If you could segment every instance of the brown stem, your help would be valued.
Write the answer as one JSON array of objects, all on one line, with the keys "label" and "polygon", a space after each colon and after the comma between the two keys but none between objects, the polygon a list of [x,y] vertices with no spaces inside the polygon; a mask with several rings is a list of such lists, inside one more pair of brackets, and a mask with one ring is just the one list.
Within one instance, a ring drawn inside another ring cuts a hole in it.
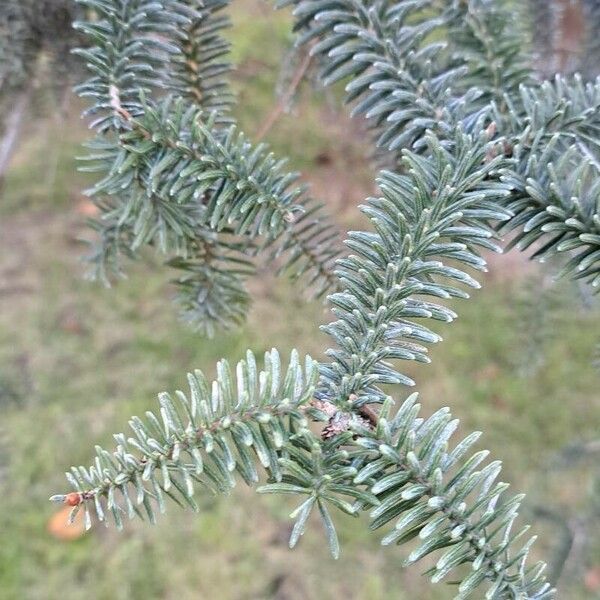
[{"label": "brown stem", "polygon": [[358,409],[358,413],[364,418],[368,420],[373,429],[377,426],[378,422],[378,416],[377,412],[373,410],[369,405],[363,405]]},{"label": "brown stem", "polygon": [[291,101],[310,65],[313,57],[310,53],[310,48],[308,48],[302,61],[295,71],[289,86],[285,93],[281,97],[279,101],[263,122],[258,131],[255,137],[257,142],[263,139],[283,113]]}]

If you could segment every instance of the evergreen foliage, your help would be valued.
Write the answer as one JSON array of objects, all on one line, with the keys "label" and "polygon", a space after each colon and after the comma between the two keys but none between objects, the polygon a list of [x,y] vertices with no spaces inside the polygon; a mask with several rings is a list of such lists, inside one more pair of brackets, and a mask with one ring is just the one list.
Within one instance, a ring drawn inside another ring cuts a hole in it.
[{"label": "evergreen foliage", "polygon": [[[218,32],[229,24],[219,13],[225,3],[172,2],[168,11],[158,2],[80,2],[98,14],[97,20],[77,23],[76,28],[94,38],[95,46],[77,51],[87,62],[94,75],[77,89],[81,96],[92,98],[92,106],[86,111],[99,135],[91,144],[88,170],[104,172],[106,176],[89,192],[103,212],[95,226],[101,233],[101,243],[92,253],[96,274],[108,283],[112,266],[121,266],[120,255],[133,256],[141,246],[150,245],[170,256],[170,263],[182,268],[187,260],[186,277],[175,281],[179,288],[178,304],[185,306],[185,318],[210,334],[217,324],[228,327],[244,317],[249,298],[244,290],[242,272],[221,268],[232,259],[247,266],[257,247],[270,247],[272,256],[286,255],[282,262],[295,278],[305,274],[318,297],[336,285],[331,266],[339,254],[334,228],[321,215],[321,209],[296,182],[298,175],[284,170],[284,161],[267,152],[265,145],[251,145],[228,118],[232,97],[225,78],[230,66],[221,59],[229,47]],[[205,310],[202,305],[208,296],[223,310]],[[204,276],[208,269],[221,284],[215,286]]]},{"label": "evergreen foliage", "polygon": [[[512,242],[525,249],[535,243],[538,257],[568,252],[567,273],[600,287],[599,82],[585,83],[576,76],[537,84],[522,36],[505,4],[488,0],[283,0],[292,6],[300,43],[313,43],[311,52],[319,56],[324,84],[346,81],[347,101],[372,124],[380,150],[392,156],[393,167],[378,176],[379,197],[369,199],[363,208],[373,230],[348,233],[348,252],[341,259],[330,224],[279,159],[248,141],[231,120],[232,97],[227,86],[226,44],[219,32],[228,22],[220,14],[224,1],[80,0],[94,18],[77,25],[93,44],[80,52],[94,75],[78,91],[93,102],[87,112],[98,135],[90,145],[89,168],[103,175],[91,192],[103,214],[95,226],[102,240],[93,257],[102,276],[146,244],[158,248],[183,275],[178,281],[184,314],[207,332],[242,319],[249,299],[242,286],[256,254],[285,255],[283,263],[297,276],[305,273],[320,294],[328,292],[335,320],[323,327],[332,340],[328,365],[306,359],[303,369],[295,352],[284,376],[277,351],[268,352],[261,372],[250,352],[233,373],[225,361],[219,364],[212,388],[200,373],[189,376],[190,394],[160,395],[160,414],[130,420],[133,436],[117,435],[114,453],[98,448],[94,465],[71,469],[67,476],[74,491],[53,498],[84,510],[88,528],[94,517],[123,525],[123,516],[149,518],[164,510],[166,496],[192,509],[197,486],[227,492],[239,477],[249,485],[264,480],[259,492],[300,495],[290,545],[296,545],[313,510],[320,514],[334,557],[340,552],[330,509],[356,514],[369,509],[374,529],[387,526],[384,545],[419,540],[407,565],[434,553],[437,562],[428,572],[435,583],[452,573],[461,599],[484,587],[486,599],[542,599],[555,597],[541,563],[526,562],[534,537],[521,541],[528,527],[513,529],[522,497],[507,495],[498,460],[486,462],[486,451],[469,452],[480,434],[471,434],[451,447],[448,442],[459,424],[446,408],[423,420],[414,393],[394,410],[387,385],[415,385],[401,370],[398,360],[428,362],[427,345],[441,341],[432,321],[452,322],[456,315],[441,302],[449,298],[469,298],[466,289],[480,287],[472,273],[486,269],[481,249],[497,250],[500,231],[516,231]],[[318,432],[310,421],[325,423]]]}]

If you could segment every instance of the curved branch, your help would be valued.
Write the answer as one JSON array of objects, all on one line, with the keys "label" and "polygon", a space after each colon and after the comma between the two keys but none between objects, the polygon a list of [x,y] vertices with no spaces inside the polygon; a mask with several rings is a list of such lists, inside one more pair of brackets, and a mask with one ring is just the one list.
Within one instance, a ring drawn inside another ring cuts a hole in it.
[{"label": "curved branch", "polygon": [[232,474],[235,470],[248,484],[255,484],[259,479],[253,453],[272,479],[282,480],[278,457],[287,439],[296,430],[305,428],[307,423],[302,411],[311,400],[317,373],[314,362],[308,356],[303,367],[296,352],[292,353],[287,372],[282,373],[278,351],[273,350],[265,355],[265,370],[258,372],[253,354],[248,351],[246,359],[237,364],[235,381],[228,363],[222,360],[217,367],[218,378],[211,386],[200,371],[188,375],[190,390],[189,397],[178,391],[174,399],[167,393],[159,394],[160,418],[148,412],[144,421],[134,416],[129,422],[135,437],[115,436],[118,446],[112,454],[98,447],[95,463],[89,469],[73,467],[67,477],[74,489],[74,493],[53,496],[51,500],[72,505],[75,511],[84,506],[86,527],[91,527],[92,506],[99,521],[105,521],[110,513],[118,529],[122,527],[122,512],[130,518],[143,517],[139,507],[143,506],[149,520],[154,521],[153,500],[162,513],[165,509],[163,493],[178,503],[183,502],[195,510],[194,489],[196,484],[223,492],[236,485]]}]

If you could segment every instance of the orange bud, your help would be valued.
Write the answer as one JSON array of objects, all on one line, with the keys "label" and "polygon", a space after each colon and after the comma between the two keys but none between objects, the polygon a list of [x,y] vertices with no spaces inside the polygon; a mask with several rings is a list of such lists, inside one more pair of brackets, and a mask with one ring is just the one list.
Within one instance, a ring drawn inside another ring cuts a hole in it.
[{"label": "orange bud", "polygon": [[72,492],[72,493],[67,494],[65,498],[65,504],[69,505],[70,506],[76,506],[82,503],[82,499],[80,494],[76,492]]}]

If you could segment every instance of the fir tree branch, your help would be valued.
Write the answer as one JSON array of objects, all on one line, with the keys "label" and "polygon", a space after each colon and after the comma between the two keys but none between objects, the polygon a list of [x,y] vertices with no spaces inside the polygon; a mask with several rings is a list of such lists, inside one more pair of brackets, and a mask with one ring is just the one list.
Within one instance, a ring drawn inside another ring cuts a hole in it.
[{"label": "fir tree branch", "polygon": [[[301,31],[298,43],[302,44],[317,39],[311,53],[321,55],[324,65],[321,75],[325,85],[348,78],[346,102],[355,102],[352,115],[363,115],[372,122],[379,133],[377,145],[394,153],[406,148],[420,149],[426,131],[430,130],[440,137],[447,137],[460,121],[469,129],[492,99],[503,101],[505,93],[515,91],[520,84],[529,81],[529,70],[523,62],[520,39],[507,28],[512,16],[506,8],[484,0],[453,2],[421,0],[391,4],[383,0],[368,0],[362,9],[355,3],[338,0],[316,4],[306,0],[283,0],[279,6],[294,5],[295,29]],[[449,44],[437,41],[436,36],[441,31],[449,40]]]},{"label": "fir tree branch", "polygon": [[153,502],[164,513],[164,495],[197,511],[193,489],[198,484],[210,490],[224,492],[235,485],[234,471],[250,485],[260,480],[255,467],[256,458],[274,481],[282,480],[278,457],[288,436],[298,429],[305,429],[307,422],[301,410],[311,400],[317,373],[314,362],[308,356],[303,369],[297,354],[293,353],[286,373],[282,373],[278,352],[274,350],[265,355],[265,369],[259,372],[253,355],[248,351],[246,360],[238,363],[234,379],[227,361],[220,362],[217,369],[218,379],[210,386],[200,371],[188,375],[190,396],[177,392],[174,399],[166,393],[160,395],[160,418],[148,412],[145,420],[135,417],[129,422],[135,437],[115,436],[118,446],[112,454],[98,447],[95,463],[89,469],[75,467],[66,475],[74,490],[73,495],[57,495],[52,500],[71,504],[76,511],[83,504],[87,528],[91,527],[91,510],[101,522],[111,515],[118,528],[122,527],[122,515],[143,517],[141,505],[150,521],[155,521]]},{"label": "fir tree branch", "polygon": [[[314,49],[327,57],[324,78],[325,83],[352,76],[347,86],[352,100],[365,95],[357,106],[379,125],[385,120],[384,135],[395,132],[397,118],[401,124],[402,145],[411,145],[419,152],[432,154],[424,142],[425,129],[433,123],[434,105],[418,105],[423,89],[430,89],[435,78],[423,65],[424,59],[416,54],[420,39],[449,19],[425,16],[416,24],[408,18],[416,8],[423,9],[424,3],[401,3],[390,9],[385,2],[372,2],[368,11],[360,11],[354,3],[336,2],[316,5],[300,0],[296,5],[297,29],[306,29],[301,41],[320,38]],[[351,273],[341,275],[349,291],[333,297],[334,311],[341,320],[326,328],[341,348],[329,350],[334,362],[323,370],[324,384],[323,397],[337,398],[337,402],[357,406],[384,397],[375,387],[377,383],[414,383],[385,362],[391,356],[426,361],[422,346],[397,348],[385,346],[395,335],[387,331],[396,315],[387,305],[392,283],[399,286],[392,297],[395,302],[420,291],[419,287],[395,280],[401,259],[411,260],[402,251],[401,239],[385,248],[386,235],[392,240],[394,216],[381,224],[376,222],[377,234],[356,234],[348,242],[360,247],[359,258],[341,262]],[[521,87],[519,103],[507,93],[501,106],[479,108],[480,92],[471,88],[459,102],[440,112],[433,128],[450,150],[466,146],[454,139],[458,124],[472,132],[476,140],[492,115],[497,119],[486,130],[489,136],[498,138],[498,146],[489,145],[485,162],[516,148],[518,158],[494,174],[473,164],[471,171],[459,171],[461,177],[479,173],[492,190],[502,173],[494,208],[482,211],[473,226],[486,228],[489,219],[505,219],[514,209],[522,213],[522,205],[531,206],[531,199],[524,200],[531,187],[515,183],[546,150],[553,135],[571,135],[570,129],[583,139],[583,129],[589,128],[587,140],[597,127],[585,118],[594,111],[596,103],[592,93],[569,92],[572,97],[567,99],[559,80],[555,94]],[[595,241],[594,208],[588,201],[584,212],[589,218],[570,227],[578,228],[578,244],[586,246],[582,255],[585,275],[595,275],[594,252]],[[396,213],[410,215],[411,196],[427,182],[437,194],[441,172],[434,175],[424,166],[412,181],[405,184],[406,196]],[[414,227],[423,227],[421,210],[428,205],[421,199],[408,221]],[[406,57],[412,57],[416,66],[416,77],[405,77]],[[517,69],[509,89],[528,73],[525,69]],[[436,307],[434,318],[451,320],[453,316]],[[511,57],[515,50],[513,43],[502,47],[504,55]],[[420,48],[431,57],[439,50],[431,45]],[[427,342],[438,338],[426,329]],[[433,284],[431,293],[445,296]],[[424,306],[421,316],[428,316],[428,307]],[[542,97],[545,110],[538,110]],[[371,270],[376,268],[379,276],[374,277]],[[533,130],[535,134],[533,146],[530,140]],[[444,95],[449,84],[444,80]],[[540,227],[549,228],[542,219]],[[398,28],[391,32],[391,22]],[[383,276],[388,265],[391,271]],[[391,38],[395,45],[385,42]]]},{"label": "fir tree branch", "polygon": [[482,91],[479,101],[483,106],[493,101],[500,106],[504,105],[506,96],[514,97],[522,84],[534,84],[530,63],[531,59],[523,49],[524,36],[521,26],[517,21],[521,15],[518,6],[508,6],[504,3],[487,0],[468,0],[458,3],[452,24],[449,29],[448,36],[453,58],[468,67],[467,75],[458,82],[465,93],[469,88],[475,87]]},{"label": "fir tree branch", "polygon": [[[106,264],[121,267],[116,254],[127,243],[126,256],[133,256],[143,245],[153,245],[164,254],[176,254],[167,264],[187,273],[173,281],[178,291],[177,300],[183,319],[209,336],[213,334],[217,325],[227,328],[240,323],[247,311],[249,298],[244,288],[244,280],[253,270],[246,257],[252,243],[232,244],[201,225],[202,206],[195,197],[175,201],[172,195],[157,192],[151,179],[163,157],[146,153],[145,160],[128,173],[133,183],[118,190],[112,190],[108,202],[102,194],[97,204],[102,210],[102,219],[99,225],[108,231],[101,233],[102,239],[112,239],[113,243],[99,248],[109,253],[105,258],[97,251],[91,258],[100,268],[99,275],[106,281]],[[216,124],[221,125],[231,121],[220,114],[228,109],[230,101],[222,75],[230,67],[217,61],[230,47],[217,33],[228,24],[227,20],[214,14],[225,5],[220,1],[203,6],[193,1],[188,3],[176,3],[177,22],[182,28],[175,30],[165,25],[163,15],[154,15],[155,32],[148,28],[149,24],[137,17],[136,7],[130,3],[119,12],[114,5],[105,7],[104,16],[113,27],[95,49],[83,52],[84,56],[101,55],[109,48],[115,53],[115,64],[106,63],[102,76],[109,93],[108,104],[113,112],[115,126],[121,131],[130,129],[135,114],[143,115],[143,105],[136,104],[135,111],[124,103],[124,98],[138,94],[140,90],[122,92],[121,87],[133,71],[133,59],[137,60],[136,70],[151,73],[160,69],[166,82],[151,80],[152,87],[164,86],[195,102],[199,107],[213,112]],[[114,162],[124,160],[121,144],[108,136],[109,140],[101,139],[92,144],[92,170],[114,167]],[[163,40],[163,54],[148,60],[143,51],[148,39],[152,45],[159,32]],[[97,78],[88,82],[85,89],[102,91]],[[143,3],[137,7],[145,13],[157,10],[156,5]],[[117,66],[124,64],[129,68],[129,74],[121,75]],[[119,231],[119,238],[113,236],[111,232]],[[115,42],[117,32],[121,37]],[[234,261],[239,266],[231,268]],[[130,26],[130,18],[136,25]]]},{"label": "fir tree branch", "polygon": [[554,597],[554,591],[544,579],[544,563],[528,566],[526,561],[535,536],[519,547],[516,543],[528,531],[528,526],[513,534],[513,527],[523,496],[506,497],[507,484],[496,481],[500,473],[500,461],[493,461],[480,468],[488,453],[482,450],[468,457],[468,451],[480,436],[479,432],[472,433],[449,451],[448,442],[458,425],[458,420],[453,420],[447,408],[441,409],[426,420],[418,419],[419,407],[414,393],[402,405],[395,415],[390,416],[391,400],[387,401],[380,414],[377,427],[374,431],[357,427],[361,435],[355,443],[365,448],[364,465],[355,478],[353,483],[369,482],[371,491],[378,496],[380,504],[372,510],[372,529],[380,528],[399,517],[394,528],[383,539],[383,545],[402,543],[417,538],[420,545],[406,558],[405,565],[410,565],[434,552],[438,561],[428,572],[433,582],[439,582],[458,567],[470,562],[472,571],[460,581],[457,598],[467,598],[486,580],[491,583],[485,598],[504,599],[523,598],[540,600]]},{"label": "fir tree branch", "polygon": [[182,320],[209,337],[215,336],[217,327],[225,330],[241,324],[245,319],[251,299],[243,286],[243,282],[256,271],[252,262],[243,256],[247,247],[226,238],[233,237],[214,234],[207,231],[204,237],[198,241],[191,258],[175,257],[166,264],[184,273],[173,281],[179,291],[175,301],[179,307]]},{"label": "fir tree branch", "polygon": [[[216,332],[216,325],[225,330],[240,324],[245,319],[251,299],[245,289],[245,280],[256,271],[248,256],[252,246],[252,240],[233,240],[231,234],[213,232],[209,229],[202,229],[202,235],[192,242],[192,252],[179,253],[166,264],[186,274],[171,281],[177,288],[176,302],[179,307],[182,320],[211,338]],[[232,120],[227,114],[235,100],[226,78],[232,66],[223,60],[230,50],[230,43],[222,37],[221,31],[231,26],[227,16],[220,14],[229,3],[222,0],[212,0],[206,3],[195,0],[187,0],[194,13],[188,26],[181,28],[181,38],[174,41],[179,50],[164,73],[168,89],[206,113],[214,115],[215,134],[226,133],[226,125],[232,124]],[[197,231],[200,215],[196,215],[194,227]]]},{"label": "fir tree branch", "polygon": [[520,89],[522,116],[511,110],[510,123],[505,123],[511,151],[515,155],[512,164],[503,173],[502,180],[510,185],[513,190],[508,207],[515,215],[500,231],[519,230],[509,245],[525,249],[537,242],[541,242],[533,257],[546,259],[558,253],[567,252],[573,255],[562,272],[577,278],[583,278],[596,288],[600,285],[600,193],[598,185],[600,146],[600,82],[584,84],[579,77],[565,79],[557,77],[553,83],[546,82],[538,89],[524,88]]},{"label": "fir tree branch", "polygon": [[[102,135],[114,130],[118,139],[110,139],[106,148],[92,155],[92,169],[108,170],[108,174],[92,191],[92,195],[125,196],[124,201],[114,203],[116,212],[104,215],[108,228],[118,218],[120,230],[133,229],[134,250],[143,243],[157,244],[163,252],[173,251],[184,260],[209,238],[215,250],[214,236],[209,233],[229,226],[235,209],[238,219],[235,232],[239,239],[240,259],[248,260],[254,238],[269,230],[267,241],[277,255],[285,254],[289,257],[286,266],[294,265],[294,277],[308,272],[319,296],[335,283],[332,266],[338,254],[332,228],[299,188],[287,190],[297,175],[278,172],[282,164],[264,154],[264,147],[253,148],[229,126],[230,119],[225,116],[231,102],[224,75],[230,66],[219,61],[229,46],[217,33],[229,23],[216,13],[226,4],[218,0],[202,7],[196,1],[169,3],[173,18],[157,10],[156,4],[142,1],[120,5],[121,1],[100,6],[105,21],[79,24],[79,28],[94,37],[97,44],[94,48],[80,52],[98,74],[80,88],[80,93],[94,97],[95,104],[90,111],[101,115],[94,124]],[[202,259],[208,256],[195,253],[193,269],[190,262],[185,283],[179,279],[182,304],[192,307],[190,292],[199,286],[207,291],[202,281],[192,282],[194,272],[200,276]],[[141,94],[163,85],[155,72],[164,74],[166,87],[178,93],[178,102],[141,100]],[[217,263],[203,265],[223,281],[242,276],[240,272],[217,273]],[[185,146],[202,127],[204,145],[197,151]],[[306,216],[294,223],[293,211],[320,218],[309,221]],[[194,113],[182,110],[185,98],[197,107]],[[238,309],[247,304],[247,297],[240,289]],[[152,50],[160,34],[160,44],[150,60],[145,57]],[[261,205],[258,211],[247,210],[249,200]],[[129,84],[142,73],[141,84],[133,88]],[[200,178],[202,169],[209,166],[215,168]],[[299,205],[287,207],[296,196],[299,200]],[[210,313],[197,311],[199,321]],[[232,249],[225,244],[222,250],[229,255]],[[267,171],[273,166],[276,170],[272,178]],[[240,288],[243,281],[237,280],[233,288]],[[183,170],[188,172],[185,178],[177,177]],[[262,181],[261,185],[253,183],[255,176]],[[212,162],[206,158],[212,152]]]},{"label": "fir tree branch", "polygon": [[321,443],[307,427],[306,414],[318,419],[311,402],[318,370],[309,358],[303,371],[294,353],[286,377],[282,376],[277,352],[273,351],[265,356],[265,371],[258,373],[252,354],[237,365],[237,387],[226,362],[219,363],[217,380],[210,389],[201,373],[188,376],[191,392],[189,398],[177,391],[175,401],[167,394],[160,394],[160,419],[148,412],[144,421],[135,417],[129,422],[135,437],[115,436],[118,446],[112,454],[98,447],[96,462],[88,469],[75,467],[66,475],[74,491],[51,498],[73,506],[73,515],[83,507],[86,526],[91,528],[93,515],[101,521],[109,518],[121,529],[125,516],[155,519],[155,511],[165,512],[165,497],[197,511],[196,486],[223,493],[235,486],[234,472],[251,486],[260,479],[254,463],[259,463],[268,473],[270,482],[257,490],[262,493],[283,493],[307,497],[292,514],[296,521],[289,544],[293,547],[303,533],[312,510],[318,507],[327,532],[334,557],[340,550],[327,505],[353,515],[372,506],[373,530],[400,516],[397,526],[384,539],[384,543],[400,543],[419,536],[423,542],[407,559],[408,565],[436,551],[439,560],[429,573],[436,582],[467,561],[473,564],[473,572],[461,582],[458,598],[465,598],[487,579],[492,583],[487,597],[499,599],[520,598],[541,600],[553,597],[553,592],[542,576],[543,564],[527,567],[526,560],[533,538],[515,550],[516,542],[528,529],[511,533],[521,497],[505,498],[506,483],[495,483],[501,469],[497,460],[478,470],[488,452],[479,452],[469,457],[467,452],[480,435],[473,433],[449,451],[446,447],[458,424],[444,408],[425,420],[420,419],[414,393],[390,419],[391,399],[387,400],[376,419],[376,427],[353,419],[350,430]]},{"label": "fir tree branch", "polygon": [[[552,217],[545,206],[556,207],[556,217],[578,218],[563,236],[553,236],[557,244],[550,244],[550,250],[554,252],[561,248],[572,250],[578,243],[571,238],[578,237],[585,262],[573,265],[574,272],[583,271],[595,286],[597,271],[589,262],[595,251],[597,208],[593,189],[569,207],[567,197],[559,202],[551,191],[538,189],[536,198],[528,197],[531,180],[544,180],[543,172],[555,155],[548,152],[549,147],[563,149],[564,145],[549,144],[551,136],[563,136],[571,143],[575,142],[584,154],[584,161],[596,160],[598,128],[595,117],[598,113],[597,88],[574,81],[570,85],[558,79],[552,87],[548,82],[540,90],[516,87],[528,80],[529,72],[515,57],[519,56],[520,46],[514,35],[506,35],[510,16],[505,8],[479,1],[459,3],[459,9],[441,2],[436,13],[419,18],[417,13],[426,9],[427,2],[400,3],[392,9],[384,2],[372,1],[370,11],[360,12],[350,2],[316,6],[300,1],[296,3],[297,28],[307,29],[302,40],[318,36],[323,39],[314,47],[326,58],[325,83],[340,77],[354,76],[347,86],[349,100],[360,100],[355,111],[375,120],[376,125],[384,131],[380,140],[392,138],[399,126],[401,134],[388,148],[411,146],[418,151],[426,150],[422,137],[429,126],[439,137],[449,139],[458,122],[475,134],[487,101],[496,100],[492,117],[497,135],[504,139],[502,153],[518,149],[519,157],[503,180],[514,183],[514,193],[506,199],[508,210],[518,210],[518,217],[508,222],[507,229],[523,224],[522,215],[527,215],[526,221],[540,220],[540,228],[565,228],[564,221],[548,224]],[[423,69],[424,58],[418,52],[429,58],[438,55],[436,45],[431,43],[423,45],[421,41],[429,32],[444,25],[448,27],[451,35],[464,48],[458,55],[467,71],[451,71],[454,79],[440,79],[430,67]],[[439,103],[423,103],[423,92],[440,80],[444,85],[438,89]],[[466,85],[464,96],[447,96]],[[386,45],[386,39],[395,39],[395,46]],[[532,233],[525,238],[534,241],[539,237]],[[412,72],[408,59],[415,61]],[[335,69],[334,77],[327,69]]]},{"label": "fir tree branch", "polygon": [[[593,90],[549,89],[514,88],[527,73],[517,65],[506,81],[500,81],[501,70],[494,64],[476,75],[489,87],[475,90],[469,76],[495,48],[485,35],[474,59],[463,53],[450,69],[441,45],[430,42],[430,33],[451,26],[455,10],[416,14],[431,3],[333,0],[318,3],[299,0],[295,11],[304,40],[318,40],[313,50],[323,56],[327,82],[350,77],[349,99],[381,129],[380,144],[403,156],[402,171],[380,176],[381,199],[371,199],[364,209],[376,231],[351,233],[347,242],[353,254],[340,261],[337,275],[345,290],[330,297],[338,321],[324,327],[337,345],[328,352],[333,363],[321,366],[315,402],[306,394],[301,413],[328,422],[319,439],[302,425],[282,424],[281,446],[270,431],[261,438],[276,449],[266,462],[273,479],[262,491],[307,495],[296,512],[292,542],[297,541],[313,508],[319,508],[334,555],[338,546],[327,503],[353,514],[373,504],[374,528],[396,519],[396,528],[384,541],[398,543],[420,536],[424,543],[408,557],[411,563],[434,551],[445,549],[431,573],[437,581],[458,565],[471,562],[474,571],[460,582],[459,598],[465,597],[486,580],[492,582],[487,598],[549,599],[554,593],[543,578],[541,565],[525,566],[530,543],[508,554],[518,536],[510,534],[521,497],[504,499],[505,484],[495,483],[500,466],[495,461],[477,471],[484,453],[463,458],[475,436],[471,436],[448,453],[446,445],[457,424],[445,409],[423,422],[411,398],[389,422],[389,400],[378,413],[367,405],[385,401],[382,384],[414,383],[391,362],[400,359],[427,362],[426,345],[441,338],[416,319],[453,320],[454,313],[432,299],[468,296],[461,286],[479,287],[466,269],[484,270],[479,248],[496,249],[494,222],[506,220],[525,227],[527,239],[560,229],[560,238],[550,237],[549,245],[558,251],[566,240],[569,252],[584,247],[575,264],[584,277],[595,277],[597,212],[595,172],[577,172],[564,190],[550,166],[570,139],[580,151],[582,143],[595,160],[596,149],[591,141],[598,125],[589,117],[595,105]],[[145,106],[135,115],[117,101],[112,108],[122,123],[121,160],[99,187],[105,191],[122,184],[145,161],[149,189],[160,193],[205,198],[203,217],[211,228],[234,224],[236,233],[267,234],[285,230],[285,221],[302,195],[289,176],[275,171],[275,160],[250,147],[232,127],[222,139],[214,134],[210,120],[179,102]],[[175,459],[179,433],[190,429],[162,396],[163,423],[156,425],[157,446],[137,424],[139,452],[153,458],[142,469],[139,458],[128,458],[122,442],[113,458],[102,450],[95,470],[75,470],[70,480],[76,492],[59,498],[77,506],[105,496],[114,508],[109,491],[132,481],[128,468],[158,482],[159,490],[149,497],[144,487],[138,498],[159,498],[172,481],[184,502],[193,496],[188,483],[193,463]],[[226,448],[214,455],[212,484],[227,489],[231,484]],[[221,436],[228,414],[240,415],[218,399],[219,415],[214,435]],[[567,211],[573,189],[587,200]],[[511,58],[514,46],[498,46],[499,58]],[[217,389],[232,389],[227,377],[220,373]],[[566,155],[566,168],[577,158]],[[192,425],[193,443],[197,440],[198,430]],[[459,7],[487,4],[460,2]],[[137,510],[125,500],[130,515]],[[500,86],[509,92],[499,99]]]},{"label": "fir tree branch", "polygon": [[423,161],[416,153],[404,152],[407,175],[384,173],[378,183],[385,196],[378,200],[372,199],[363,210],[371,219],[377,233],[350,232],[347,244],[355,254],[340,261],[338,274],[346,291],[329,297],[338,320],[322,328],[332,336],[338,348],[328,351],[333,364],[322,368],[323,396],[342,406],[358,407],[365,403],[380,402],[384,396],[378,387],[385,384],[415,385],[412,380],[392,366],[389,360],[398,359],[428,362],[426,344],[439,342],[440,336],[414,320],[423,318],[451,322],[456,316],[454,312],[426,298],[469,297],[453,283],[474,287],[480,286],[467,272],[443,264],[448,259],[479,270],[485,270],[485,261],[478,255],[478,247],[499,250],[492,240],[494,232],[486,223],[489,219],[506,220],[510,214],[500,204],[511,188],[490,178],[500,166],[500,158],[487,162],[487,139],[476,140],[457,131],[453,152],[445,151],[434,136],[428,137],[432,158]]},{"label": "fir tree branch", "polygon": [[228,5],[228,0],[211,0],[207,1],[187,0],[196,13],[189,25],[182,29],[183,37],[176,41],[181,52],[173,60],[165,74],[168,89],[180,97],[185,98],[209,114],[215,112],[221,116],[216,120],[216,125],[231,124],[233,119],[226,117],[234,103],[234,97],[226,77],[231,70],[231,65],[223,59],[230,53],[230,43],[221,36],[221,31],[230,27],[230,22],[227,16],[220,14]]},{"label": "fir tree branch", "polygon": [[200,224],[217,231],[233,225],[235,235],[251,237],[267,236],[267,244],[284,237],[276,253],[290,252],[286,267],[301,257],[305,264],[295,269],[296,274],[308,271],[325,282],[325,290],[333,282],[332,265],[339,252],[333,244],[336,234],[332,227],[315,219],[319,207],[305,197],[303,188],[294,185],[298,174],[282,172],[283,161],[277,161],[272,154],[265,154],[265,145],[251,146],[233,125],[223,136],[214,134],[212,116],[207,123],[202,120],[203,113],[194,109],[184,110],[182,101],[165,102],[156,109],[147,106],[145,117],[129,121],[131,131],[121,135],[122,156],[115,160],[112,172],[95,186],[93,193],[114,193],[131,177],[131,173],[147,155],[161,157],[149,172],[147,187],[153,192],[169,198],[176,194],[179,202],[201,199],[203,209]]}]

